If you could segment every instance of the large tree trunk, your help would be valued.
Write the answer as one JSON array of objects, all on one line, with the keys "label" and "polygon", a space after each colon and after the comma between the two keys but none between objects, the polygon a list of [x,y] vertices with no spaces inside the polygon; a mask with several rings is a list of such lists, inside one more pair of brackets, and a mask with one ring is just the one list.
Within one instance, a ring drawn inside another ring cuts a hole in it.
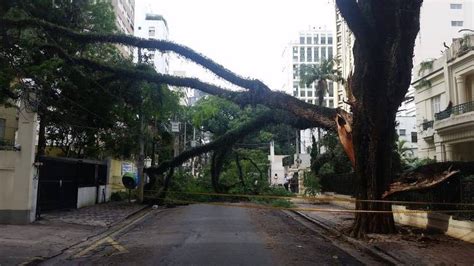
[{"label": "large tree trunk", "polygon": [[[356,197],[360,200],[381,200],[383,193],[387,190],[392,179],[392,150],[394,143],[394,133],[396,112],[408,89],[411,79],[412,61],[414,42],[419,29],[419,13],[422,0],[337,0],[338,7],[355,37],[355,43],[353,48],[355,67],[350,90],[353,94],[355,100],[352,104],[353,120],[351,133],[355,156],[355,170],[357,185]],[[368,233],[390,233],[395,231],[394,221],[391,213],[379,213],[375,211],[391,211],[391,204],[362,201],[358,201],[356,205],[357,210],[365,210],[370,212],[360,212],[356,213],[352,234],[358,238]]]}]

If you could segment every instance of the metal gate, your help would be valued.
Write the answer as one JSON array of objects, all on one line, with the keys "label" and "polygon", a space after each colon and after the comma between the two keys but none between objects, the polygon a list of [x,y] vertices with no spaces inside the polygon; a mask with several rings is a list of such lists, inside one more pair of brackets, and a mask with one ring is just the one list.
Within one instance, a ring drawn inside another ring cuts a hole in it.
[{"label": "metal gate", "polygon": [[106,183],[107,167],[106,163],[98,161],[43,156],[38,159],[41,163],[39,170],[38,211],[42,211],[64,209],[77,209],[78,187],[91,187]]}]

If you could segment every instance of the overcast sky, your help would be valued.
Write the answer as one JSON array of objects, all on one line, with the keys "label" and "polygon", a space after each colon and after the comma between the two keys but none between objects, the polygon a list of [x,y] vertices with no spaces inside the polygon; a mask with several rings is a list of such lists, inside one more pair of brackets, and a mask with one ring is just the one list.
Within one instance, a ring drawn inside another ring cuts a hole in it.
[{"label": "overcast sky", "polygon": [[[288,43],[297,40],[299,31],[308,29],[310,25],[323,25],[334,26],[334,15],[333,0],[217,0],[136,0],[138,5],[146,8],[137,8],[136,12],[154,13],[163,15],[168,23],[170,40],[190,47],[243,76],[261,79],[265,83],[273,89],[281,90],[284,79],[282,72],[283,65],[282,54],[285,47]],[[202,79],[207,79],[193,69],[174,60],[169,65],[172,71],[184,70],[189,74],[200,75]]]}]

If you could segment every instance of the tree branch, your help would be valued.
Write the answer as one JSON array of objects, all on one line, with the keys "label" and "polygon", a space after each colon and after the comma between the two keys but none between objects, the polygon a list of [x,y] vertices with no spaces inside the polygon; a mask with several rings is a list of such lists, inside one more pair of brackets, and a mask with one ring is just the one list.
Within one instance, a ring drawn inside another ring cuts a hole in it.
[{"label": "tree branch", "polygon": [[87,59],[74,57],[67,54],[64,50],[59,47],[51,45],[44,45],[43,47],[49,49],[54,50],[59,56],[72,64],[77,64],[100,71],[112,72],[121,76],[144,80],[155,83],[166,84],[173,86],[186,87],[193,88],[231,101],[241,105],[254,104],[252,105],[261,104],[271,108],[285,110],[301,119],[308,120],[307,128],[314,127],[320,127],[327,130],[336,131],[337,127],[335,121],[336,113],[343,112],[350,116],[347,112],[340,110],[310,104],[282,92],[277,92],[269,90],[253,90],[242,92],[231,91],[218,86],[203,82],[196,78],[179,77],[170,75],[149,72],[117,66],[108,65]]},{"label": "tree branch", "polygon": [[168,169],[172,167],[176,167],[182,164],[191,158],[195,157],[202,154],[225,147],[231,147],[238,141],[250,134],[259,130],[267,125],[280,123],[292,125],[293,127],[301,129],[305,128],[309,125],[308,121],[292,116],[292,115],[280,110],[268,110],[255,118],[255,119],[244,124],[238,128],[231,130],[227,132],[210,143],[187,150],[183,152],[172,160],[163,162],[158,167],[152,168],[146,168],[146,173],[153,175],[159,175],[163,173]]},{"label": "tree branch", "polygon": [[39,28],[48,32],[61,35],[82,43],[113,43],[131,46],[139,48],[160,50],[162,52],[173,52],[182,56],[208,69],[218,76],[238,86],[251,90],[270,90],[263,82],[255,79],[243,78],[238,75],[188,47],[164,40],[146,39],[136,37],[128,35],[87,32],[77,32],[61,26],[39,19],[32,18],[16,20],[17,19],[0,19],[0,24],[7,26],[21,28],[30,27]]},{"label": "tree branch", "polygon": [[442,163],[437,163],[421,166],[409,172],[405,173],[399,178],[391,184],[389,190],[383,194],[382,198],[385,198],[394,194],[410,191],[422,190],[434,187],[459,173],[465,175],[470,175],[474,174],[474,162],[440,162]]}]

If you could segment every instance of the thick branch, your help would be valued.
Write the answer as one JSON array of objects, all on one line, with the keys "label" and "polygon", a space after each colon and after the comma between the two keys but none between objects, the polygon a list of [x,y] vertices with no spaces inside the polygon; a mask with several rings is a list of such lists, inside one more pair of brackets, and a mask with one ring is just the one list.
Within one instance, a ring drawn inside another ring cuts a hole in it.
[{"label": "thick branch", "polygon": [[391,184],[389,190],[383,194],[382,199],[397,193],[409,191],[422,190],[434,187],[459,173],[465,175],[469,175],[474,174],[474,162],[443,162],[441,163],[437,163],[426,165],[419,167],[414,170],[404,174],[401,177]]},{"label": "thick branch", "polygon": [[243,78],[238,75],[188,47],[164,40],[148,39],[144,39],[128,35],[100,33],[86,32],[76,32],[72,30],[43,20],[31,18],[18,20],[8,19],[0,19],[0,24],[7,26],[20,28],[29,27],[35,27],[57,35],[59,34],[72,39],[81,43],[114,43],[148,49],[156,49],[165,52],[173,52],[182,56],[208,69],[218,76],[238,86],[252,90],[270,90],[267,86],[259,80]]},{"label": "thick branch", "polygon": [[159,175],[163,173],[168,169],[172,167],[176,167],[182,164],[191,158],[195,157],[202,154],[225,147],[231,147],[238,141],[242,139],[246,136],[261,129],[262,128],[270,124],[275,124],[280,123],[292,125],[293,127],[301,129],[307,128],[308,124],[308,121],[293,116],[283,111],[277,110],[269,110],[256,117],[255,119],[244,124],[238,128],[231,130],[209,143],[183,152],[172,160],[161,163],[158,167],[145,169],[148,174]]},{"label": "thick branch", "polygon": [[282,109],[302,119],[309,121],[307,128],[312,127],[320,127],[327,130],[336,131],[335,117],[337,112],[343,112],[350,116],[344,111],[310,104],[282,92],[277,92],[269,90],[257,90],[242,92],[231,91],[218,86],[203,82],[196,78],[179,77],[175,76],[157,73],[147,72],[139,70],[108,65],[87,59],[83,58],[75,58],[65,53],[60,47],[48,45],[43,47],[54,50],[60,57],[68,61],[72,64],[79,64],[97,70],[111,72],[121,76],[144,80],[155,83],[164,84],[175,86],[193,88],[207,93],[213,95],[227,99],[241,105],[252,104],[261,104],[271,108]]}]

